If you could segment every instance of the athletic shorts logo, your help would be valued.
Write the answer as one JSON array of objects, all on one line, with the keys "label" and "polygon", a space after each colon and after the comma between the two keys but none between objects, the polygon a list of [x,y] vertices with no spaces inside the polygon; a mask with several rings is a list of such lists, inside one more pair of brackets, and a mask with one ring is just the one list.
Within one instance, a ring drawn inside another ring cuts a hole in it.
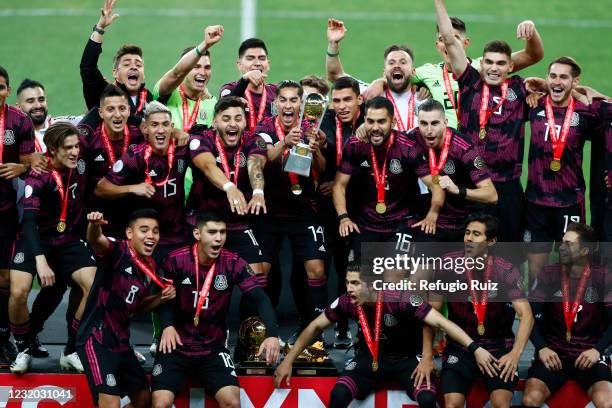
[{"label": "athletic shorts logo", "polygon": [[14,257],[13,262],[13,263],[18,264],[23,263],[25,257],[23,252],[17,252]]},{"label": "athletic shorts logo", "polygon": [[117,385],[116,380],[113,374],[108,374],[106,377],[106,385],[110,387],[114,387]]},{"label": "athletic shorts logo", "polygon": [[15,143],[15,137],[13,131],[10,129],[6,129],[5,131],[4,140],[4,144],[7,145],[11,145]]},{"label": "athletic shorts logo", "polygon": [[416,307],[420,306],[423,302],[423,298],[419,295],[411,295],[410,298],[410,304],[415,307]]},{"label": "athletic shorts logo", "polygon": [[384,316],[384,320],[385,326],[389,327],[393,327],[397,325],[398,322],[394,316],[390,314],[385,314]]},{"label": "athletic shorts logo", "polygon": [[190,150],[194,151],[195,150],[199,148],[200,144],[200,140],[196,138],[194,138],[189,142],[189,146]]},{"label": "athletic shorts logo", "polygon": [[390,171],[394,174],[398,174],[402,173],[403,169],[402,170],[401,162],[397,159],[392,159],[390,162],[390,168],[389,166]]},{"label": "athletic shorts logo", "polygon": [[117,160],[113,166],[113,172],[118,173],[123,169],[123,161],[121,160]]},{"label": "athletic shorts logo", "polygon": [[585,291],[584,297],[584,301],[588,303],[595,303],[599,300],[598,297],[598,293],[596,289],[590,286]]},{"label": "athletic shorts logo", "polygon": [[28,198],[32,195],[33,191],[33,187],[29,185],[26,185],[24,191],[24,197],[26,198]]},{"label": "athletic shorts logo", "polygon": [[256,274],[255,272],[250,265],[247,264],[246,269],[250,276],[254,276]]},{"label": "athletic shorts logo", "polygon": [[217,275],[215,278],[214,288],[219,291],[221,291],[227,289],[228,287],[227,279],[225,275]]},{"label": "athletic shorts logo", "polygon": [[450,175],[454,174],[456,170],[455,167],[454,161],[452,159],[448,159],[444,167],[444,173],[448,175]]},{"label": "athletic shorts logo", "polygon": [[322,245],[317,249],[321,252],[326,252],[325,246],[323,245]]},{"label": "athletic shorts logo", "polygon": [[474,160],[474,167],[477,169],[481,169],[485,168],[486,165],[484,160],[481,156],[477,156]]},{"label": "athletic shorts logo", "polygon": [[525,230],[523,239],[525,243],[526,242],[531,242],[532,240],[531,232],[529,230]]},{"label": "athletic shorts logo", "polygon": [[83,159],[79,159],[77,162],[77,169],[79,174],[84,174],[86,169],[86,164],[84,160]]},{"label": "athletic shorts logo", "polygon": [[154,376],[158,376],[163,372],[161,364],[155,364],[155,366],[153,368],[152,375]]},{"label": "athletic shorts logo", "polygon": [[517,96],[513,89],[509,88],[508,91],[507,97],[507,101],[512,102],[516,101],[517,100]]},{"label": "athletic shorts logo", "polygon": [[345,370],[354,370],[356,368],[357,362],[355,361],[351,361],[345,366]]},{"label": "athletic shorts logo", "polygon": [[458,357],[457,357],[453,355],[449,355],[447,359],[447,363],[450,364],[455,364],[459,361]]},{"label": "athletic shorts logo", "polygon": [[339,302],[339,298],[336,298],[332,303],[330,306],[330,308],[334,309],[338,306]]},{"label": "athletic shorts logo", "polygon": [[177,172],[180,174],[184,173],[185,169],[185,161],[182,159],[178,159],[177,164]]},{"label": "athletic shorts logo", "polygon": [[580,121],[580,117],[578,113],[576,112],[574,112],[572,117],[570,125],[571,127],[575,127],[579,125]]}]

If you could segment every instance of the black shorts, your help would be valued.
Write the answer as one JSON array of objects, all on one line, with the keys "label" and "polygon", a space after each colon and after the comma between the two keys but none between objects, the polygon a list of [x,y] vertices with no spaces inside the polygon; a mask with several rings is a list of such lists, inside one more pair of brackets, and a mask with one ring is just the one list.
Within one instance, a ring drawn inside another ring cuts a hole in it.
[{"label": "black shorts", "polygon": [[239,385],[233,362],[228,351],[225,347],[220,349],[208,355],[201,357],[197,357],[187,356],[176,351],[168,354],[158,353],[153,366],[151,387],[152,391],[167,390],[177,395],[184,385],[186,378],[196,378],[203,384],[206,394],[213,396],[222,388],[228,386],[239,386]]},{"label": "black shorts", "polygon": [[267,216],[269,217],[259,217],[255,228],[255,232],[261,246],[263,253],[263,261],[270,263],[277,258],[282,246],[283,239],[287,236],[290,241],[294,257],[305,262],[311,260],[324,260],[326,257],[326,248],[324,240],[324,227],[318,223],[314,216],[305,216],[301,219],[282,219]]},{"label": "black shorts", "polygon": [[[82,238],[54,248],[43,244],[43,253],[50,267],[54,272],[57,280],[70,283],[72,274],[79,269],[87,267],[95,267],[96,263],[95,259],[87,243]],[[37,272],[35,258],[27,246],[25,239],[21,236],[16,243],[12,262],[11,269],[26,272],[36,276]]]},{"label": "black shorts", "polygon": [[264,260],[263,252],[257,240],[253,229],[249,228],[248,229],[227,231],[227,239],[224,248],[238,254],[250,264],[262,263]]},{"label": "black shorts", "polygon": [[[513,392],[518,384],[518,372],[516,372],[511,381],[506,382],[499,377],[492,378],[487,374],[482,374],[472,353],[455,348],[447,348],[444,354],[441,376],[441,383],[442,389],[445,394],[452,393],[459,393],[467,396],[469,393],[476,379],[481,378],[484,382],[489,394],[495,390],[499,389],[506,390]],[[494,357],[499,358],[509,352],[509,349],[491,353]]]},{"label": "black shorts", "polygon": [[552,394],[562,387],[567,380],[575,380],[586,392],[594,384],[599,381],[612,381],[612,375],[610,369],[610,358],[606,355],[602,355],[599,361],[589,369],[585,370],[580,370],[574,367],[574,361],[566,360],[562,361],[563,370],[557,371],[548,370],[538,358],[534,359],[528,373],[528,378],[535,378],[539,379],[545,383]]},{"label": "black shorts", "polygon": [[8,236],[0,236],[0,269],[9,269],[11,268],[14,246],[14,237]]},{"label": "black shorts", "polygon": [[100,343],[91,335],[87,340],[84,345],[77,346],[77,352],[82,363],[86,374],[92,395],[96,404],[100,393],[111,395],[122,396],[128,395],[141,390],[148,390],[149,386],[145,373],[132,348],[121,352],[113,352]]},{"label": "black shorts", "polygon": [[585,222],[584,207],[583,202],[567,207],[549,207],[527,202],[526,207],[526,229],[524,235],[524,240],[527,244],[526,248],[527,252],[536,253],[550,252],[553,242],[560,242],[566,231],[568,225],[573,222]]},{"label": "black shorts", "polygon": [[523,189],[519,180],[515,181],[502,183],[498,182],[493,182],[498,194],[498,200],[497,204],[485,206],[483,211],[496,217],[500,220],[498,238],[499,242],[523,242],[525,226],[525,201]]},{"label": "black shorts", "polygon": [[612,208],[607,208],[606,211],[604,223],[605,238],[605,242],[612,243]]},{"label": "black shorts", "polygon": [[409,254],[413,253],[413,244],[415,240],[415,231],[411,226],[412,224],[403,222],[397,226],[394,230],[386,232],[376,232],[364,229],[359,225],[360,233],[354,233],[350,235],[350,245],[351,249],[354,254],[354,260],[360,261],[364,245],[371,243],[395,243],[394,251],[401,254]]},{"label": "black shorts", "polygon": [[[379,359],[379,367],[375,373],[372,369],[372,356],[368,353],[362,352],[356,354],[353,360],[346,365],[344,371],[335,384],[341,384],[347,387],[353,397],[360,400],[365,398],[379,386],[388,380],[393,380],[398,381],[402,389],[406,390],[411,398],[416,400],[414,385],[414,379],[409,378],[419,362],[417,356],[393,359],[383,357]],[[425,382],[416,392],[417,394],[427,388],[427,386]],[[435,389],[433,383],[431,385],[431,391],[435,393]]]}]

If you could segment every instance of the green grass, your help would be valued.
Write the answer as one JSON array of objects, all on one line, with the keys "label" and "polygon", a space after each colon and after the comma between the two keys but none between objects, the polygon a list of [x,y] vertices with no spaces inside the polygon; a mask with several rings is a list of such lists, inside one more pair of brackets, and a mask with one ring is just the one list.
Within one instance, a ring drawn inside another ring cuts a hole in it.
[{"label": "green grass", "polygon": [[[416,64],[438,61],[439,57],[433,47],[435,25],[432,0],[352,0],[296,0],[292,1],[260,0],[258,4],[258,35],[268,42],[271,60],[270,81],[298,79],[307,74],[324,74],[325,29],[327,16],[344,19],[349,31],[342,47],[342,60],[347,71],[363,80],[380,76],[382,68],[382,51],[387,44],[400,42],[411,45],[416,53]],[[0,4],[0,63],[10,72],[12,85],[16,88],[23,78],[28,77],[42,81],[47,89],[51,114],[81,113],[84,107],[78,66],[83,47],[97,18],[102,1],[84,0],[3,0]],[[507,40],[517,50],[523,44],[514,38],[516,25],[524,19],[534,19],[544,40],[546,52],[544,61],[520,74],[544,76],[547,61],[561,55],[573,55],[583,66],[582,82],[611,95],[612,85],[607,69],[612,56],[609,40],[612,36],[612,0],[589,2],[514,0],[448,0],[450,14],[464,17],[473,44],[469,52],[471,56],[478,56],[485,42],[497,38]],[[110,78],[112,54],[121,44],[127,42],[141,45],[145,54],[147,82],[150,87],[176,62],[180,49],[200,41],[204,26],[211,24],[224,24],[226,37],[212,50],[214,72],[210,87],[215,93],[221,84],[237,79],[235,63],[240,34],[239,1],[201,0],[164,1],[120,0],[117,11],[123,16],[109,28],[105,38],[101,63],[102,72]],[[45,9],[41,16],[20,15],[40,9]],[[159,10],[169,10],[178,16]]]}]

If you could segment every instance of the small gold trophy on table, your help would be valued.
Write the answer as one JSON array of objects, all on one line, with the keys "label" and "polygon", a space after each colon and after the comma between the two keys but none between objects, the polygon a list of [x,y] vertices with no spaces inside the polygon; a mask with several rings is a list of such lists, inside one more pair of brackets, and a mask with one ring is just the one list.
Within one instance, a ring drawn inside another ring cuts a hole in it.
[{"label": "small gold trophy on table", "polygon": [[240,366],[239,370],[241,375],[271,375],[274,369],[266,364],[265,356],[258,356],[260,346],[266,337],[266,327],[262,320],[259,316],[251,316],[243,321],[239,330],[239,340],[246,349],[246,359],[239,362]]}]

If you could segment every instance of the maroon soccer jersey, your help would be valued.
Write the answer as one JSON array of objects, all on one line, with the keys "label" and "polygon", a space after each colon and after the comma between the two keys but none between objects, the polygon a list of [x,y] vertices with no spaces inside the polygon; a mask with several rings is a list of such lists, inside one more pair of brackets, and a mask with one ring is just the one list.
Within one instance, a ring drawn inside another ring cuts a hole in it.
[{"label": "maroon soccer jersey", "polygon": [[[459,291],[452,293],[448,291],[438,292],[449,299],[448,304],[448,318],[459,326],[480,345],[490,351],[504,350],[511,347],[514,341],[514,336],[512,329],[515,316],[515,311],[510,301],[527,298],[520,288],[521,278],[521,272],[511,263],[498,256],[494,256],[494,260],[490,274],[490,281],[498,284],[496,290],[489,290],[484,322],[485,332],[481,337],[477,331],[479,323],[472,302],[470,291]],[[461,282],[468,283],[468,274],[445,268],[436,270],[435,279],[444,282]],[[473,279],[483,283],[485,270],[473,270]],[[464,258],[464,252],[455,252],[444,255],[444,258]],[[482,290],[478,290],[476,295],[482,299]],[[499,295],[501,299],[495,299]],[[456,347],[462,347],[455,343]],[[450,342],[454,342],[451,338]]]},{"label": "maroon soccer jersey", "polygon": [[[502,106],[491,114],[486,125],[486,137],[483,141],[479,136],[480,129],[479,116],[484,81],[481,78],[479,71],[468,64],[466,70],[458,80],[460,88],[460,96],[461,130],[480,150],[486,163],[490,170],[492,180],[496,182],[506,182],[519,179],[521,175],[524,152],[524,123],[527,117],[527,106],[525,102],[526,92],[522,78],[515,76],[509,77],[507,96]],[[501,86],[490,87],[489,111],[495,108],[501,100]]]},{"label": "maroon soccer jersey", "polygon": [[[115,240],[111,238],[109,248],[105,254],[99,254],[98,267],[94,284],[90,292],[81,330],[79,334],[79,342],[84,342],[92,333],[100,344],[102,344],[112,351],[126,351],[130,346],[130,326],[131,318],[139,308],[144,298],[151,295],[151,289],[154,284],[132,259],[127,240]],[[149,265],[153,271],[157,271],[153,258],[149,258]]]},{"label": "maroon soccer jersey", "polygon": [[[0,163],[20,163],[19,156],[34,153],[35,149],[35,139],[32,121],[27,115],[20,110],[11,106],[4,104],[3,108],[5,117],[3,148],[0,159]],[[16,194],[11,181],[0,177],[0,217],[9,216],[13,216],[10,212],[16,210]]]},{"label": "maroon soccer jersey", "polygon": [[[197,213],[210,209],[214,209],[220,212],[226,221],[228,230],[243,230],[249,227],[249,219],[247,215],[242,216],[232,212],[228,202],[226,193],[213,185],[201,170],[192,165],[193,182],[187,202],[188,209]],[[245,131],[242,136],[241,144],[234,147],[224,147],[228,166],[230,170],[230,181],[235,182],[235,160],[236,154],[240,149],[240,154],[237,185],[238,189],[244,194],[247,202],[251,199],[252,192],[247,165],[248,158],[253,155],[260,155],[265,159],[267,154],[266,143],[258,136]],[[191,135],[189,146],[191,160],[203,153],[211,153],[216,160],[217,166],[220,170],[224,170],[216,144],[217,132],[213,130],[207,130],[201,133]]]},{"label": "maroon soccer jersey", "polygon": [[[407,292],[384,292],[384,298],[380,331],[379,355],[390,357],[411,357],[422,352],[422,335],[423,321],[431,310],[431,306],[418,295],[411,295]],[[358,326],[356,347],[360,353],[370,353],[365,341],[359,321],[357,308],[351,301],[347,294],[343,294],[324,310],[326,318],[333,322],[345,321],[349,319],[356,321]],[[364,307],[370,330],[373,336],[375,324],[375,303]]]},{"label": "maroon soccer jersey", "polygon": [[[387,232],[396,231],[398,223],[410,223],[415,221],[416,209],[414,205],[418,190],[416,169],[423,165],[425,158],[424,151],[412,136],[393,130],[394,141],[387,154],[385,195],[386,213],[380,214],[376,211],[377,197],[377,190],[371,153],[371,144],[363,142],[353,136],[344,146],[342,158],[338,171],[342,173],[351,175],[351,181],[359,186],[363,196],[363,211],[358,221],[360,228],[374,232]],[[382,146],[374,149],[379,168],[382,172],[387,143]]]},{"label": "maroon soccer jersey", "polygon": [[[567,327],[564,316],[561,277],[561,264],[547,265],[538,276],[538,285],[529,299],[541,303],[544,316],[539,321],[539,329],[546,342],[548,347],[558,353],[561,358],[574,360],[584,351],[594,347],[607,328],[606,313],[612,309],[612,277],[605,267],[595,265],[591,265],[591,275],[587,281],[586,288],[571,329],[571,342],[566,342],[566,335]],[[573,303],[580,279],[569,277],[570,289],[570,307]]]},{"label": "maroon soccer jersey", "polygon": [[[314,181],[311,170],[311,177],[298,176],[298,182],[303,192],[299,195],[294,195],[291,189],[292,185],[289,173],[284,171],[285,161],[282,154],[276,161],[268,161],[264,170],[266,204],[268,213],[274,217],[287,218],[301,217],[306,214],[311,214],[316,211],[315,198],[315,190]],[[266,117],[256,129],[254,133],[258,135],[270,146],[276,145],[280,140],[277,134],[274,123],[276,116],[274,117]],[[303,133],[307,130],[309,125],[304,121],[301,126]]]},{"label": "maroon soccer jersey", "polygon": [[[227,335],[227,326],[226,322],[233,288],[237,285],[240,289],[244,293],[261,286],[260,282],[245,260],[236,253],[223,249],[215,263],[215,268],[209,293],[200,312],[198,326],[194,326],[194,318],[199,294],[211,266],[199,265],[199,280],[196,281],[195,261],[192,252],[192,246],[185,246],[171,252],[161,265],[164,277],[172,279],[176,288],[176,297],[173,304],[173,325],[181,338],[183,345],[177,347],[177,351],[183,354],[191,356],[202,356],[207,355],[225,344]],[[195,287],[198,282],[200,287]]]},{"label": "maroon soccer jersey", "polygon": [[[273,115],[273,103],[276,96],[276,84],[265,84],[266,93],[265,108],[263,118],[268,117]],[[220,94],[221,97],[228,96],[235,89],[238,84],[238,80],[224,85],[221,87]],[[251,92],[253,104],[255,111],[255,115],[259,114],[260,105],[262,98],[262,94]],[[239,94],[234,96],[245,97],[244,93]],[[248,114],[247,116],[247,124],[248,122]],[[258,122],[258,124],[262,122]]]},{"label": "maroon soccer jersey", "polygon": [[58,246],[73,241],[82,237],[84,230],[84,220],[83,199],[86,183],[86,166],[84,160],[79,158],[76,168],[71,170],[65,168],[56,170],[61,177],[64,193],[68,193],[68,201],[66,217],[66,230],[61,233],[57,231],[57,226],[61,216],[62,200],[57,184],[51,172],[45,173],[37,173],[31,170],[26,177],[23,203],[24,209],[24,215],[32,212],[36,215],[38,230],[41,241],[47,245]]},{"label": "maroon soccer jersey", "polygon": [[[449,128],[452,133],[452,137],[446,162],[439,174],[441,176],[448,175],[457,186],[472,189],[479,183],[491,177],[490,170],[486,165],[478,149],[471,143],[467,137],[453,129]],[[444,205],[440,211],[436,226],[445,229],[457,229],[464,227],[465,219],[475,208],[475,204],[469,200],[460,198],[456,195],[446,193]],[[431,173],[428,160],[422,160],[416,171],[419,177],[425,177]],[[415,128],[411,133],[428,156],[430,150],[425,144],[419,129]],[[435,152],[438,160],[441,154],[441,148]]]},{"label": "maroon soccer jersey", "polygon": [[[167,182],[162,186],[155,186],[155,195],[150,199],[141,199],[139,203],[140,208],[151,207],[160,212],[160,233],[161,237],[160,244],[164,245],[184,242],[185,236],[185,216],[184,203],[185,197],[184,184],[185,172],[190,163],[189,153],[187,146],[175,148],[175,155],[169,175],[168,156],[152,154],[148,162],[149,175],[153,183],[163,182],[167,178]],[[141,183],[145,181],[146,164],[144,158],[144,154],[148,144],[143,143],[127,151],[115,164],[106,175],[107,180],[116,185],[132,185]],[[134,196],[135,200],[139,199]]]},{"label": "maroon soccer jersey", "polygon": [[[553,207],[568,207],[584,201],[585,189],[585,183],[582,169],[584,143],[593,135],[598,135],[597,130],[599,121],[594,109],[577,101],[572,118],[569,132],[561,160],[561,167],[559,171],[551,170],[550,165],[553,158],[551,139],[549,133],[544,102],[547,98],[542,98],[539,102],[538,107],[529,110],[529,119],[531,123],[531,143],[529,148],[528,169],[528,181],[525,194],[528,201],[539,205]],[[553,107],[557,134],[560,135],[567,107]]]}]

